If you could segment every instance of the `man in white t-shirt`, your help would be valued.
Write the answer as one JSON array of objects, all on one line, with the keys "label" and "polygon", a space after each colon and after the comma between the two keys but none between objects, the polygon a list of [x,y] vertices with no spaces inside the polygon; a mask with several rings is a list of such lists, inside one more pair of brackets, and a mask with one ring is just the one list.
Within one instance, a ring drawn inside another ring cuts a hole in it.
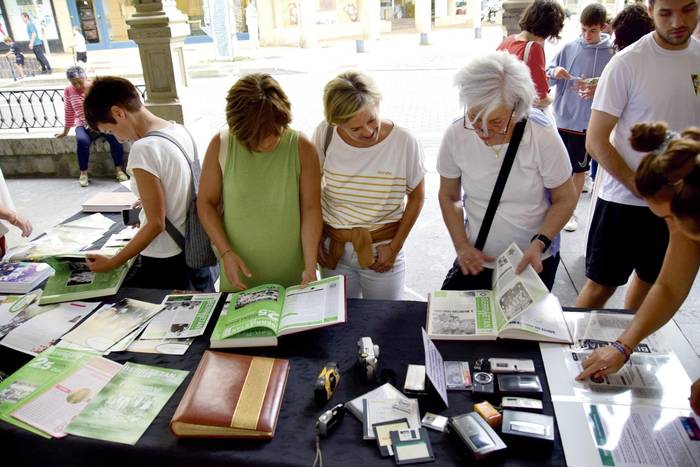
[{"label": "man in white t-shirt", "polygon": [[662,264],[668,240],[668,230],[664,220],[655,216],[636,190],[634,179],[636,169],[644,154],[633,150],[628,140],[631,126],[642,121],[666,121],[672,130],[680,131],[700,122],[700,90],[693,84],[700,71],[700,42],[690,36],[697,25],[698,5],[696,0],[649,0],[649,12],[655,22],[655,30],[613,57],[603,73],[594,98],[586,141],[587,151],[606,169],[589,234],[586,255],[586,275],[588,279],[577,299],[576,307],[602,308],[618,286],[626,284],[630,275],[634,272],[624,303],[625,308],[637,310],[656,279]]},{"label": "man in white t-shirt", "polygon": [[[126,246],[111,258],[88,254],[87,263],[92,272],[105,272],[119,267],[138,255],[138,263],[124,285],[143,288],[174,289],[213,291],[213,282],[208,268],[190,269],[186,264],[184,251],[165,229],[168,221],[184,236],[188,210],[191,200],[192,171],[189,164],[196,160],[196,147],[193,139],[182,125],[157,117],[144,106],[136,89],[128,80],[116,77],[104,77],[95,79],[84,101],[85,116],[89,126],[103,133],[112,134],[121,142],[130,141],[132,144],[126,171],[131,175],[132,189],[142,202],[139,231]],[[147,135],[156,130],[178,142],[182,150],[174,143],[162,137]]]}]

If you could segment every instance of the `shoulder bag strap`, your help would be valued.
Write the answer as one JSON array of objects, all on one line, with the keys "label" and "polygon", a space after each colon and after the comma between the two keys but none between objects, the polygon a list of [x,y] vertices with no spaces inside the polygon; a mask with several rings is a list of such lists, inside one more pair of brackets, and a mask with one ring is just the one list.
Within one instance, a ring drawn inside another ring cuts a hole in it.
[{"label": "shoulder bag strap", "polygon": [[[196,197],[197,192],[196,185],[199,179],[199,165],[197,147],[193,137],[185,128],[192,142],[194,150],[194,162],[190,161],[186,151],[180,142],[167,133],[159,131],[152,131],[143,136],[146,137],[152,136],[162,138],[167,140],[174,144],[180,151],[190,167],[191,174],[190,193],[193,201]],[[185,246],[185,238],[166,216],[165,223],[165,230],[184,252]]]},{"label": "shoulder bag strap", "polygon": [[474,247],[479,250],[482,250],[484,246],[490,230],[495,214],[501,198],[510,172],[522,138],[527,119],[523,119],[515,125],[511,139],[501,167],[482,223]]}]

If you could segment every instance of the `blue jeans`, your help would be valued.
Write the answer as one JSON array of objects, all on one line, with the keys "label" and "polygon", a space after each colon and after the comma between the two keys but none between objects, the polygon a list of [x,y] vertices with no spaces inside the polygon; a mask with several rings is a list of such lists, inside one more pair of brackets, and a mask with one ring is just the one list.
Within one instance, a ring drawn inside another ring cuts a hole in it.
[{"label": "blue jeans", "polygon": [[111,153],[115,166],[123,167],[123,148],[113,135],[89,131],[83,126],[78,126],[76,129],[77,154],[80,171],[87,171],[89,158],[89,149],[93,141],[102,137],[109,143]]}]

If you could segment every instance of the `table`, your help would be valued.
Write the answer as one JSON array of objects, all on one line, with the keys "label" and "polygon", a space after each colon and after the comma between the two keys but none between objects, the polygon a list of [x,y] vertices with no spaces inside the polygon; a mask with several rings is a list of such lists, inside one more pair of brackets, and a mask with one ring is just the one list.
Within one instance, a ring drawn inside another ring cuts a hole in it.
[{"label": "table", "polygon": [[[269,441],[198,439],[177,439],[169,432],[168,424],[191,378],[190,374],[135,446],[117,444],[71,436],[57,440],[47,440],[0,421],[3,459],[21,459],[21,465],[59,466],[216,466],[220,465],[283,466],[311,466],[315,453],[315,421],[322,411],[334,405],[354,398],[378,386],[363,381],[354,368],[357,339],[369,335],[380,348],[380,375],[400,389],[403,385],[407,364],[424,362],[420,327],[425,324],[426,302],[348,300],[348,320],[347,324],[282,337],[277,348],[230,349],[229,352],[289,358],[291,363],[288,383],[274,439]],[[375,442],[362,440],[360,423],[348,412],[343,423],[321,442],[325,466],[393,466],[393,458],[381,458]],[[544,414],[554,415],[537,342],[528,341],[466,342],[437,341],[437,346],[446,360],[474,360],[480,357],[515,357],[532,359],[544,387]],[[112,359],[121,363],[126,361],[194,371],[204,350],[208,349],[208,339],[223,303],[223,299],[214,313],[205,335],[197,338],[184,356],[154,355],[125,352],[108,355]],[[550,446],[533,448],[527,445],[509,448],[507,456],[492,460],[489,465],[524,466],[566,465],[557,428],[556,441]],[[341,380],[336,394],[326,406],[320,408],[313,402],[313,385],[321,368],[326,361],[337,361],[341,370]],[[471,461],[448,435],[429,430],[436,461],[433,465],[462,465]],[[449,391],[450,408],[439,413],[450,416],[471,411],[471,393]],[[29,360],[28,356],[0,346],[0,370],[10,373]],[[112,301],[123,296],[158,303],[168,291],[123,288],[117,296],[105,300]],[[421,414],[432,407],[421,402]]]}]

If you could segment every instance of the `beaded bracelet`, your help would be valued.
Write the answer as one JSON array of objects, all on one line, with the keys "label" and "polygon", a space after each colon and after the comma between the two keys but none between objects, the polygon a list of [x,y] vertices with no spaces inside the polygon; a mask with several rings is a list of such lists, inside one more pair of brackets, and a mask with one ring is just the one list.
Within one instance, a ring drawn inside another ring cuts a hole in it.
[{"label": "beaded bracelet", "polygon": [[625,356],[625,363],[629,362],[630,356],[632,354],[630,354],[622,343],[618,341],[617,341],[610,343],[611,346],[620,352]]}]

